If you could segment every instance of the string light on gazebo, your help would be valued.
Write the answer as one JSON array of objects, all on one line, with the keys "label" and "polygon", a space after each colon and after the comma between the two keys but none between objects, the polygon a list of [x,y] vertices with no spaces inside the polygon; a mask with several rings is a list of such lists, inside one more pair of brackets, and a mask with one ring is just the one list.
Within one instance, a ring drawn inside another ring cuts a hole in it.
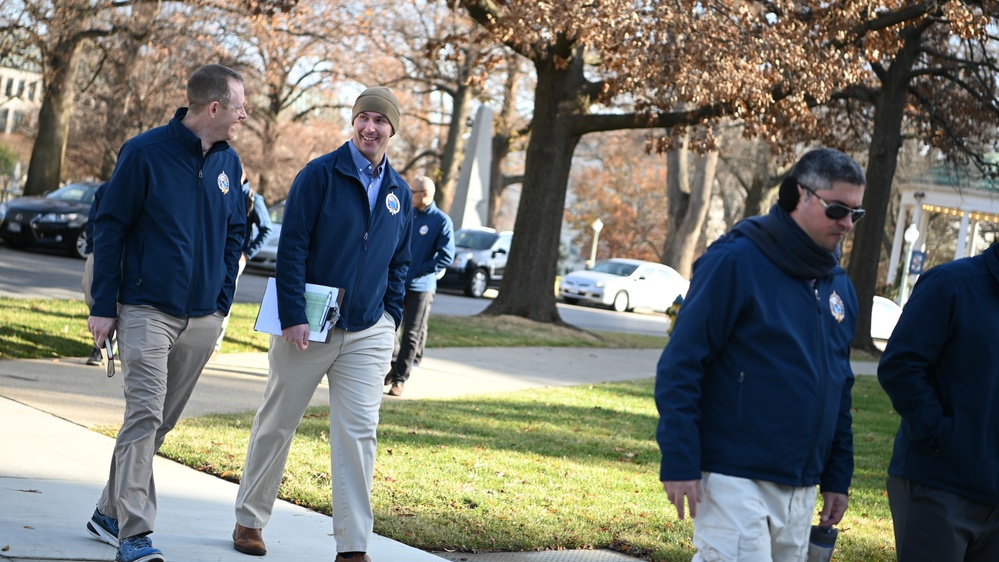
[{"label": "string light on gazebo", "polygon": [[[925,211],[952,216],[960,218],[965,216],[965,212],[958,209],[944,207],[925,204],[920,206],[924,212]],[[983,221],[995,223],[999,223],[999,215],[976,212],[969,213],[969,218],[978,221]]]}]

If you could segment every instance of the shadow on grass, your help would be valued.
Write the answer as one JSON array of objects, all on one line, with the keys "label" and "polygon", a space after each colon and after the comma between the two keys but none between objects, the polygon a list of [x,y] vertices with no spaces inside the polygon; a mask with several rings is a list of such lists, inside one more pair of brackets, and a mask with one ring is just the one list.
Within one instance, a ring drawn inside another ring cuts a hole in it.
[{"label": "shadow on grass", "polygon": [[[72,357],[83,357],[89,355],[93,345],[87,341],[83,341],[83,336],[74,336],[61,331],[51,332],[47,329],[21,323],[13,323],[0,327],[0,349],[6,350],[0,353],[0,359],[49,358]],[[89,336],[86,332],[86,317],[80,321],[84,333]],[[72,326],[77,322],[74,320],[68,325]]]},{"label": "shadow on grass", "polygon": [[[652,380],[544,389],[460,399],[384,402],[382,409],[373,498],[378,533],[425,550],[504,551],[614,547],[650,561],[690,561],[692,553],[690,520],[678,521],[658,482],[659,453],[654,434],[658,418],[652,398]],[[857,469],[848,512],[837,547],[837,560],[894,561],[890,519],[884,489],[884,477],[898,420],[875,379],[858,380],[854,403]],[[328,408],[312,408],[300,426],[281,491],[281,497],[327,514],[331,513]],[[167,441],[174,441],[179,432],[186,448],[183,461],[235,481],[240,473],[253,414],[234,416],[214,416],[183,422]]]},{"label": "shadow on grass", "polygon": [[[600,385],[575,404],[551,399],[560,391],[550,389],[527,395],[519,393],[517,398],[481,400],[476,398],[383,403],[379,435],[382,441],[401,440],[412,446],[452,446],[477,447],[541,455],[553,455],[586,462],[605,461],[620,462],[624,448],[634,457],[629,457],[629,462],[642,464],[659,462],[659,451],[653,439],[658,418],[651,397],[625,384]],[[320,420],[311,420],[299,430],[314,436],[323,429]],[[626,397],[633,400],[636,396],[646,400],[646,404],[623,409],[617,402]]]},{"label": "shadow on grass", "polygon": [[0,298],[0,359],[79,357],[88,355],[91,349],[90,336],[87,330],[88,309],[84,302],[75,300],[57,300]]}]

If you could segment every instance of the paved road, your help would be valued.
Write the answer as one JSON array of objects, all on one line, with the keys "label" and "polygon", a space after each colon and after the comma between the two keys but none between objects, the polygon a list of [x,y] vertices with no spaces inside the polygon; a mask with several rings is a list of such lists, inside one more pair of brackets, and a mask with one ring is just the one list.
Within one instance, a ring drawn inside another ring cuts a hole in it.
[{"label": "paved road", "polygon": [[[0,296],[70,299],[81,299],[80,280],[85,261],[52,252],[16,250],[0,244]],[[563,321],[583,329],[652,335],[665,335],[668,324],[664,315],[655,314],[618,313],[610,310],[559,303],[558,308]],[[490,295],[495,296],[495,291],[490,290],[483,299],[468,298],[459,293],[441,292],[436,296],[431,313],[443,315],[475,315],[485,309],[491,301]],[[235,301],[242,303],[258,303],[263,295],[268,273],[250,269],[241,277],[237,289]]]}]

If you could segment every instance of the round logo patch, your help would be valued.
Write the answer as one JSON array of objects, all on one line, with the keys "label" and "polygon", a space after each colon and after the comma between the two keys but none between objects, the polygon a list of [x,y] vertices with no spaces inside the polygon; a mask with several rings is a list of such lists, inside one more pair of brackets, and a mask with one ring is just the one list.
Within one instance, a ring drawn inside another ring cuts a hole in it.
[{"label": "round logo patch", "polygon": [[230,180],[223,170],[219,175],[217,179],[218,185],[223,194],[227,194],[229,190],[230,186]]},{"label": "round logo patch", "polygon": [[397,196],[393,193],[389,193],[385,200],[385,204],[390,213],[394,215],[398,214],[401,209],[401,205],[400,201]]},{"label": "round logo patch", "polygon": [[420,227],[419,232],[420,235],[426,235],[429,231],[428,225],[424,225]]},{"label": "round logo patch", "polygon": [[834,318],[835,318],[837,322],[842,322],[845,317],[845,307],[842,299],[834,290],[829,298],[830,309]]}]

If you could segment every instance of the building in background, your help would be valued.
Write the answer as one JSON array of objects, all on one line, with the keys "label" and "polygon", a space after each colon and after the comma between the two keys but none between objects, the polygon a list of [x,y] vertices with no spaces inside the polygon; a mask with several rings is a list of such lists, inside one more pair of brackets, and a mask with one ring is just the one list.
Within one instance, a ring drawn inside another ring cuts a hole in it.
[{"label": "building in background", "polygon": [[43,82],[40,73],[5,67],[0,67],[0,133],[16,133],[23,126],[31,126],[36,122],[39,110],[41,106]]}]

